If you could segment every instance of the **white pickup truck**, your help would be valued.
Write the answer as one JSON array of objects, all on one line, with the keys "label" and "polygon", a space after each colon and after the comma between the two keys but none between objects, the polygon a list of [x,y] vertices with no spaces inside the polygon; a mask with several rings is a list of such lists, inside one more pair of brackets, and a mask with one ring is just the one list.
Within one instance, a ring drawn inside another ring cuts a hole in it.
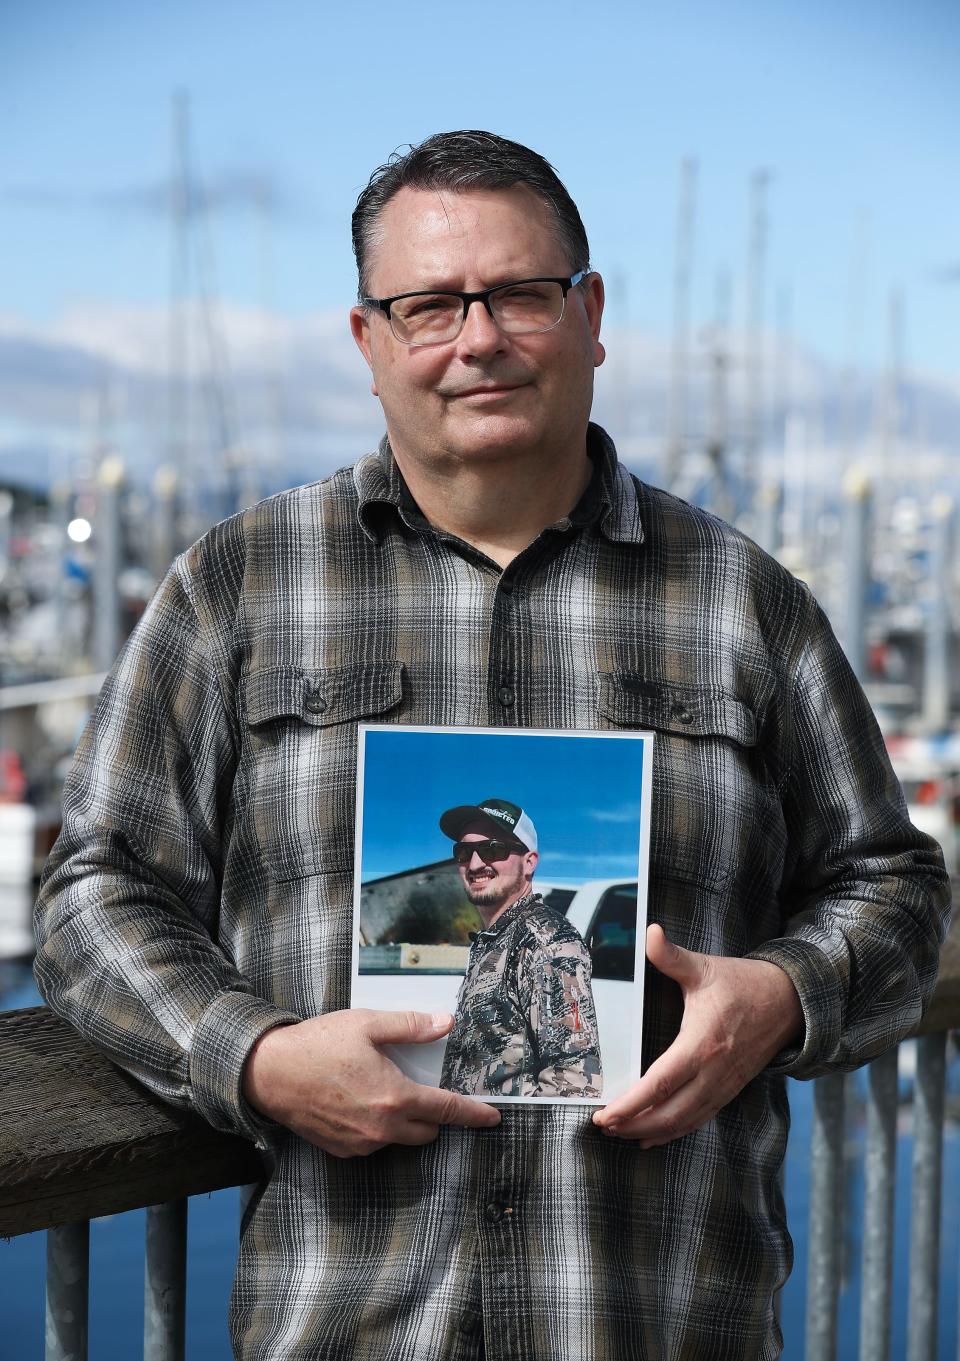
[{"label": "white pickup truck", "polygon": [[[593,992],[596,1009],[607,1098],[625,1085],[626,1076],[639,1073],[640,1010],[642,1006],[643,959],[637,957],[637,880],[594,880],[571,891],[570,886],[541,884],[537,887],[546,900],[567,905],[565,915],[577,929],[590,950],[593,964]],[[361,950],[361,972],[354,979],[352,1005],[390,1010],[411,1008],[425,1012],[454,1011],[468,952],[467,946],[402,944],[392,947],[389,957],[380,946],[376,965],[362,959],[367,951]],[[404,1046],[392,1055],[416,1081],[438,1086],[446,1040],[423,1046]],[[606,1079],[608,1074],[614,1085],[612,1090]]]}]

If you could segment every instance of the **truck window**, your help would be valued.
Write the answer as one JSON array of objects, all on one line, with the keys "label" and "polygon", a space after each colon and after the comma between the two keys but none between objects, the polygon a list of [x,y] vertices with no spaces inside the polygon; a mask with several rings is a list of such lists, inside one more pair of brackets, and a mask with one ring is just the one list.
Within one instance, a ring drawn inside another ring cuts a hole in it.
[{"label": "truck window", "polygon": [[587,943],[592,955],[594,979],[633,981],[635,966],[637,900],[637,884],[614,885],[603,894],[593,919]]}]

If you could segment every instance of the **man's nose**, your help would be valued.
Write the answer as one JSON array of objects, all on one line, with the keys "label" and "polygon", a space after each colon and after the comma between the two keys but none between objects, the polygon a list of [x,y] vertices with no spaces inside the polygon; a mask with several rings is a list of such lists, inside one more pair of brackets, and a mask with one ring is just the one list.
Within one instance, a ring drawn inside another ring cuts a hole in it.
[{"label": "man's nose", "polygon": [[[478,867],[483,868],[486,863],[482,858],[477,850],[472,851],[469,859],[467,863],[467,868],[471,870]],[[476,860],[477,865],[474,864]]]},{"label": "man's nose", "polygon": [[496,322],[488,306],[482,300],[476,300],[468,306],[462,329],[458,341],[461,348],[472,354],[483,354],[494,353],[507,347],[507,339]]}]

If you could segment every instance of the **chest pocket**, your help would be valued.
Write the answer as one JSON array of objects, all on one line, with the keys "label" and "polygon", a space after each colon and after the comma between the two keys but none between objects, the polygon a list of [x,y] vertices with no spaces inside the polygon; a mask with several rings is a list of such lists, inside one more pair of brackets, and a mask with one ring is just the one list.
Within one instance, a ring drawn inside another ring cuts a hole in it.
[{"label": "chest pocket", "polygon": [[265,668],[245,676],[240,685],[249,751],[251,832],[274,876],[281,881],[322,873],[350,871],[353,866],[357,745],[357,723],[378,720],[398,709],[403,697],[403,665],[397,661],[321,669],[308,669],[290,665]]},{"label": "chest pocket", "polygon": [[651,849],[651,879],[677,881],[717,890],[756,853],[751,845],[770,810],[770,782],[766,779],[757,747],[759,724],[752,706],[723,689],[678,685],[626,672],[601,674],[600,716],[616,728],[646,728],[655,732]]}]

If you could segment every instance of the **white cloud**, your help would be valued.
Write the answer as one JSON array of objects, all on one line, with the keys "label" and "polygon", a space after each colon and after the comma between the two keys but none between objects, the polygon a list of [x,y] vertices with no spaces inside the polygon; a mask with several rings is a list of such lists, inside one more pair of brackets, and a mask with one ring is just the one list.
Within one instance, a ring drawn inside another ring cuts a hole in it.
[{"label": "white cloud", "polygon": [[[177,327],[194,373],[202,372],[208,363],[208,326],[212,326],[238,372],[268,372],[280,356],[318,354],[339,371],[361,378],[366,370],[350,336],[346,315],[338,310],[295,319],[236,304],[217,304],[206,316],[201,302],[194,300],[177,304]],[[13,315],[0,313],[0,338],[53,348],[69,348],[140,375],[167,376],[172,369],[182,370],[184,359],[171,366],[171,311],[167,305],[118,304],[91,300],[72,304],[47,323],[28,322]]]},{"label": "white cloud", "polygon": [[634,804],[627,804],[617,808],[599,808],[586,810],[586,816],[596,822],[604,824],[626,824],[638,821],[638,807]]},{"label": "white cloud", "polygon": [[638,858],[623,854],[607,853],[597,854],[587,847],[576,852],[544,850],[538,871],[542,880],[557,879],[577,879],[580,883],[593,878],[636,879],[638,870]]},{"label": "white cloud", "polygon": [[[210,333],[215,336],[219,370],[229,376],[224,402],[231,421],[230,439],[248,449],[276,483],[317,476],[373,447],[383,427],[379,404],[370,396],[368,371],[350,336],[346,314],[339,309],[293,318],[224,302],[206,317],[199,302],[181,306],[181,369],[186,355],[190,371],[189,427],[196,461],[215,465],[219,436],[210,419]],[[106,303],[92,299],[73,304],[48,321],[34,323],[12,314],[0,314],[0,401],[5,417],[0,446],[7,467],[19,450],[50,449],[51,464],[72,446],[105,441],[121,448],[134,468],[149,474],[169,445],[171,317],[167,306]],[[772,466],[781,467],[782,419],[786,399],[805,433],[809,467],[836,471],[838,448],[875,444],[887,388],[876,374],[858,380],[795,343],[780,346],[776,336],[765,337],[764,391]],[[671,346],[663,336],[611,327],[605,333],[609,358],[598,374],[596,416],[614,432],[627,461],[658,476],[670,426]],[[910,466],[937,469],[960,450],[960,382],[911,374],[899,385],[899,447],[911,450]],[[699,459],[714,425],[716,370],[708,337],[691,339],[687,387],[687,445]],[[742,365],[730,354],[724,393],[728,442],[736,457],[745,392]]]},{"label": "white cloud", "polygon": [[[121,450],[135,476],[149,476],[170,445],[170,313],[166,307],[110,304],[90,301],[74,304],[46,323],[28,322],[8,314],[0,316],[0,402],[6,419],[0,438],[5,474],[20,448],[50,447],[50,462],[62,462],[63,451],[77,444],[108,443]],[[373,448],[382,431],[382,414],[370,392],[368,371],[350,336],[346,316],[340,311],[290,318],[235,305],[222,305],[210,316],[216,343],[216,369],[227,378],[220,388],[228,418],[230,442],[247,450],[264,469],[264,480],[272,486],[322,476]],[[195,463],[216,464],[210,456],[222,439],[212,420],[210,332],[200,304],[190,302],[181,312],[179,373],[189,364],[186,421]]]}]

